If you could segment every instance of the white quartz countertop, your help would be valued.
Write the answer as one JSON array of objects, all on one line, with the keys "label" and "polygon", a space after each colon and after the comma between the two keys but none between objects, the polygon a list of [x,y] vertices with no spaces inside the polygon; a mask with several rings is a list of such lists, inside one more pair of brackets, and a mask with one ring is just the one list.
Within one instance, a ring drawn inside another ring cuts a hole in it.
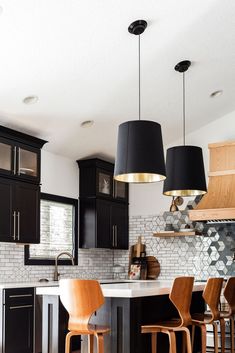
[{"label": "white quartz countertop", "polygon": [[[45,282],[36,281],[32,282],[5,282],[1,283],[0,281],[0,289],[15,288],[19,288],[36,287],[34,288],[41,287],[57,287],[59,286],[59,282],[57,281],[51,281]],[[110,283],[129,282],[139,282],[137,281],[126,280],[102,279],[98,279],[98,280],[101,284],[104,283]],[[149,282],[149,280],[144,280],[146,281],[141,281],[144,282]],[[155,282],[156,280],[152,281],[150,282]]]},{"label": "white quartz countertop", "polygon": [[[110,297],[129,298],[151,296],[169,294],[173,281],[155,280],[157,281],[143,281],[135,282],[115,283],[111,283],[101,284],[102,289],[104,297]],[[36,287],[36,294],[41,295],[60,295],[59,287],[53,287],[47,286],[49,287]],[[201,283],[199,282],[194,285],[193,291],[201,291],[204,289],[205,283]]]},{"label": "white quartz countertop", "polygon": [[52,287],[57,286],[58,288],[59,283],[56,281],[41,282],[37,281],[39,282],[14,282],[0,283],[0,289],[15,288],[19,288],[36,287]]}]

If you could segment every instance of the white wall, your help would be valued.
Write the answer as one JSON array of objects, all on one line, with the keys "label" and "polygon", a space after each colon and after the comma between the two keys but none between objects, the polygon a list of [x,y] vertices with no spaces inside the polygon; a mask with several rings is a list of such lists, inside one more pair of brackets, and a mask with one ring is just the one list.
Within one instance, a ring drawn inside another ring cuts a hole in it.
[{"label": "white wall", "polygon": [[[41,178],[42,182],[42,192],[50,193],[73,198],[78,198],[79,194],[79,171],[76,162],[67,158],[42,150],[42,161],[41,166],[42,170],[42,174]],[[163,196],[162,194],[163,182],[148,184],[130,184],[130,206],[129,210],[130,216],[141,215],[155,215],[160,213],[169,209],[171,202],[171,197]],[[203,148],[205,168],[206,172],[208,171],[208,150],[207,145],[209,143],[235,139],[235,110],[225,116],[186,136],[186,143],[189,144],[201,146]],[[181,141],[175,141],[171,146],[181,144]],[[166,145],[166,149],[171,147]],[[185,204],[188,200],[190,199],[186,199]]]},{"label": "white wall", "polygon": [[[158,214],[169,209],[171,202],[171,197],[163,196],[162,193],[163,186],[162,182],[152,184],[142,185],[134,184],[130,185],[130,205],[129,212],[131,216],[140,215],[149,215]],[[202,147],[204,156],[205,171],[208,172],[209,161],[208,146],[209,143],[231,140],[235,140],[235,110],[225,116],[197,130],[192,133],[187,135],[186,140],[186,144],[196,145]],[[170,145],[181,145],[182,141],[177,141]],[[187,197],[186,202],[190,199]]]},{"label": "white wall", "polygon": [[47,193],[68,197],[74,198],[78,198],[79,192],[79,170],[76,161],[54,154],[44,150],[42,150],[41,167],[41,180],[42,184],[41,191]]}]

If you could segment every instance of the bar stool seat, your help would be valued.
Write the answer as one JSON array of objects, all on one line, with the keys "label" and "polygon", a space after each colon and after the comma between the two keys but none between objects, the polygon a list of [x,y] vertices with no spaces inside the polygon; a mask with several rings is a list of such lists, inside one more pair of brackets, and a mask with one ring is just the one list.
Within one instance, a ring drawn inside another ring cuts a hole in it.
[{"label": "bar stool seat", "polygon": [[73,330],[73,326],[69,326],[69,330],[72,331],[80,332],[80,334],[89,334],[102,333],[106,333],[110,332],[110,328],[107,326],[95,325],[89,324],[87,328],[88,329],[80,329],[75,325],[74,329]]},{"label": "bar stool seat", "polygon": [[176,353],[176,338],[175,333],[180,331],[184,333],[183,338],[183,353],[186,347],[188,353],[192,353],[190,334],[189,330],[187,326],[191,325],[191,321],[190,308],[194,278],[195,277],[179,277],[174,280],[169,297],[169,298],[174,305],[178,312],[179,316],[177,319],[173,318],[169,320],[165,321],[157,322],[153,324],[145,325],[141,325],[141,333],[151,333],[151,339],[152,353],[157,353],[157,333],[161,332],[167,334],[169,338],[170,348],[170,353]]},{"label": "bar stool seat", "polygon": [[93,353],[94,337],[97,339],[97,353],[104,353],[104,334],[107,334],[110,330],[109,326],[97,325],[88,322],[92,316],[104,303],[104,299],[100,285],[98,281],[91,280],[67,279],[63,279],[59,281],[60,293],[60,298],[62,303],[69,314],[68,330],[70,331],[66,334],[65,353],[70,353],[70,341],[72,336],[81,335],[88,335],[88,352]]}]

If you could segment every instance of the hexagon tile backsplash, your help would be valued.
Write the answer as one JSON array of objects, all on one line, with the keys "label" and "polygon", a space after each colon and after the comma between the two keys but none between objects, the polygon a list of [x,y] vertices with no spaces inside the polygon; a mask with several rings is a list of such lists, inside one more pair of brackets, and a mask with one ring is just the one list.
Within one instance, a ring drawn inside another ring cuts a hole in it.
[{"label": "hexagon tile backsplash", "polygon": [[[156,257],[160,263],[161,267],[161,271],[159,279],[170,279],[177,276],[186,275],[193,275],[199,280],[204,280],[211,276],[216,276],[227,277],[235,275],[235,263],[233,260],[233,251],[230,249],[235,248],[235,224],[227,224],[211,226],[201,223],[192,224],[189,219],[187,210],[195,207],[195,201],[190,201],[184,211],[170,212],[165,212],[161,215],[139,216],[134,216],[130,218],[130,244],[136,244],[139,235],[142,235],[142,240],[146,245],[147,255],[152,255]],[[200,231],[203,235],[162,238],[153,237],[153,233],[170,228],[176,230],[180,228],[185,228],[186,225],[194,227]],[[115,262],[125,267],[127,272],[129,259],[127,251],[115,251]]]}]

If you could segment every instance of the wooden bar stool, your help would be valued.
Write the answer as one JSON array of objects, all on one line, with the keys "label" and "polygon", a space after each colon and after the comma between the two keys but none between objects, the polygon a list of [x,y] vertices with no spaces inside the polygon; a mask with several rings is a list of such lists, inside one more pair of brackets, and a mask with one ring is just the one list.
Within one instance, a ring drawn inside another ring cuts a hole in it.
[{"label": "wooden bar stool", "polygon": [[220,311],[220,317],[221,337],[221,353],[225,353],[225,319],[228,319],[230,323],[230,351],[231,353],[235,353],[234,348],[234,326],[235,306],[235,277],[230,277],[227,282],[223,293],[226,300],[229,306],[229,311]]},{"label": "wooden bar stool", "polygon": [[60,298],[62,303],[69,314],[68,330],[69,331],[66,336],[65,353],[70,353],[70,340],[72,336],[81,335],[88,335],[89,353],[93,353],[93,341],[94,335],[97,339],[97,353],[104,353],[104,347],[103,336],[110,331],[110,327],[89,324],[89,321],[93,313],[99,309],[104,303],[104,299],[99,282],[92,280],[66,279],[63,279],[59,281],[60,293]]},{"label": "wooden bar stool", "polygon": [[208,306],[211,311],[203,313],[197,314],[192,314],[192,322],[193,326],[192,331],[192,344],[193,346],[194,337],[195,325],[201,327],[201,352],[206,353],[206,325],[209,324],[213,325],[214,341],[214,348],[215,353],[218,353],[218,332],[217,325],[216,321],[220,319],[220,314],[218,309],[221,291],[223,283],[223,278],[209,278],[204,289],[203,294],[203,298],[205,302]]},{"label": "wooden bar stool", "polygon": [[176,339],[175,332],[182,331],[184,335],[183,346],[183,353],[185,350],[185,344],[188,353],[192,353],[191,341],[190,337],[190,333],[187,326],[191,325],[190,305],[191,303],[193,285],[194,281],[194,277],[179,277],[174,280],[169,297],[171,301],[177,309],[179,315],[179,319],[173,319],[166,322],[157,322],[156,324],[146,325],[141,325],[141,333],[151,333],[152,353],[157,353],[157,333],[161,332],[167,334],[169,338],[170,348],[170,353],[176,353]]}]

